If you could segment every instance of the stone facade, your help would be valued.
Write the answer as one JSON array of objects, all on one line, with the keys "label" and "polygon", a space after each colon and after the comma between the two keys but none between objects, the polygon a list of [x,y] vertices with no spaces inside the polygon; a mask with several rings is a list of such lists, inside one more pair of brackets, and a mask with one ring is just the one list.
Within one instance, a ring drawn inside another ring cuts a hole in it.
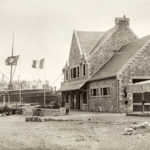
[{"label": "stone facade", "polygon": [[92,81],[94,82],[89,83],[89,90],[93,88],[99,88],[110,87],[110,95],[108,96],[91,96],[89,91],[89,111],[107,112],[118,112],[119,105],[118,100],[118,82],[116,78],[111,78],[113,79],[107,79],[96,81]]},{"label": "stone facade", "polygon": [[105,39],[96,47],[93,50],[90,55],[88,59],[89,69],[88,68],[89,74],[89,76],[91,76],[102,66],[113,56],[116,51],[117,51],[123,46],[137,39],[136,35],[133,32],[130,28],[129,25],[129,19],[127,18],[116,18],[115,23],[115,27],[105,33],[106,35]]},{"label": "stone facade", "polygon": [[128,112],[132,112],[133,110],[133,106],[132,95],[130,94],[127,95],[127,97],[124,97],[124,91],[127,85],[132,83],[132,79],[131,77],[122,75],[121,77],[121,74],[118,78],[118,91],[119,105],[119,112],[125,112],[126,110],[125,105],[125,101],[127,100],[129,101],[128,106]]}]

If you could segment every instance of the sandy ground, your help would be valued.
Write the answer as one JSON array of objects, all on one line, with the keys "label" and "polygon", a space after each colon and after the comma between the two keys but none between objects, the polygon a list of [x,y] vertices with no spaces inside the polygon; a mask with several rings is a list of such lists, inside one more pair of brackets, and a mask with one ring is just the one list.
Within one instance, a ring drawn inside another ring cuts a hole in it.
[{"label": "sandy ground", "polygon": [[[135,122],[138,123],[146,121],[150,122],[150,117],[137,117],[125,116],[125,114],[96,113],[90,113],[72,112],[68,115],[63,117],[52,117],[58,121],[42,122],[25,122],[25,116],[12,116],[0,117],[0,149],[5,150],[5,149],[26,150],[24,149],[31,150],[35,149],[42,150],[102,150],[146,150],[150,150],[150,129],[143,129],[140,131],[136,132],[132,135],[121,135],[124,133],[124,129],[128,127]],[[68,121],[61,121],[58,119],[66,120]]]}]

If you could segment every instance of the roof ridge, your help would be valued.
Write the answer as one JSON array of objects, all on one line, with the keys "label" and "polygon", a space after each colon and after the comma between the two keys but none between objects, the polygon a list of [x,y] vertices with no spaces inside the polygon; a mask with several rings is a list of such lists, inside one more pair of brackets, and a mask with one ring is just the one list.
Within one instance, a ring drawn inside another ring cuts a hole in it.
[{"label": "roof ridge", "polygon": [[99,40],[95,42],[89,51],[89,55],[91,52],[96,46],[103,36],[104,36],[105,32],[103,32],[103,34],[99,36]]},{"label": "roof ridge", "polygon": [[103,31],[87,31],[83,30],[85,31],[81,30],[83,31],[79,30],[76,30],[76,32],[92,32],[96,33],[94,32],[98,33],[105,32]]},{"label": "roof ridge", "polygon": [[[110,35],[105,38],[107,39],[104,38],[107,33],[113,30],[116,31],[113,29],[117,29],[114,27],[104,32],[103,36],[101,37],[95,45],[96,46],[92,46],[94,47],[89,51],[89,54],[91,54],[99,43],[102,42],[104,42],[102,44],[109,38],[113,35],[111,33]],[[104,40],[104,41],[101,40],[105,39]]]},{"label": "roof ridge", "polygon": [[77,41],[77,43],[79,47],[79,49],[82,55],[84,53],[81,47],[79,40],[78,35],[76,30],[74,30],[74,34]]}]

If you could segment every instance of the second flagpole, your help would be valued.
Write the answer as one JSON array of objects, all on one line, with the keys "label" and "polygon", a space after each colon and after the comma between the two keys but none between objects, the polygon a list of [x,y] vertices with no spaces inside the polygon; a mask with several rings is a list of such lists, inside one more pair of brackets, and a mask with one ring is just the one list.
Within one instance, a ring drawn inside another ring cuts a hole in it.
[{"label": "second flagpole", "polygon": [[[43,88],[44,94],[43,92],[44,98],[44,107],[46,104],[46,98],[45,87],[46,75],[46,70],[45,72],[46,68],[45,65],[46,67],[45,62],[43,67],[44,69],[43,68],[44,72],[44,81]],[[44,60],[45,60],[45,59],[44,58]]]}]

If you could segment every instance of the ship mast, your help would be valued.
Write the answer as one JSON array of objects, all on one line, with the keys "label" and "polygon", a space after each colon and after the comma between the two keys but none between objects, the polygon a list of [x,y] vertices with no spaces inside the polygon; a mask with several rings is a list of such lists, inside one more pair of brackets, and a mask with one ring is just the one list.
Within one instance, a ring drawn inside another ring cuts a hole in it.
[{"label": "ship mast", "polygon": [[[13,76],[13,64],[11,64],[10,68],[11,66],[10,73],[10,77],[9,86],[9,90],[12,90],[13,88],[12,82]],[[11,55],[13,58],[14,50],[14,33],[13,31],[12,44],[12,51]]]}]

